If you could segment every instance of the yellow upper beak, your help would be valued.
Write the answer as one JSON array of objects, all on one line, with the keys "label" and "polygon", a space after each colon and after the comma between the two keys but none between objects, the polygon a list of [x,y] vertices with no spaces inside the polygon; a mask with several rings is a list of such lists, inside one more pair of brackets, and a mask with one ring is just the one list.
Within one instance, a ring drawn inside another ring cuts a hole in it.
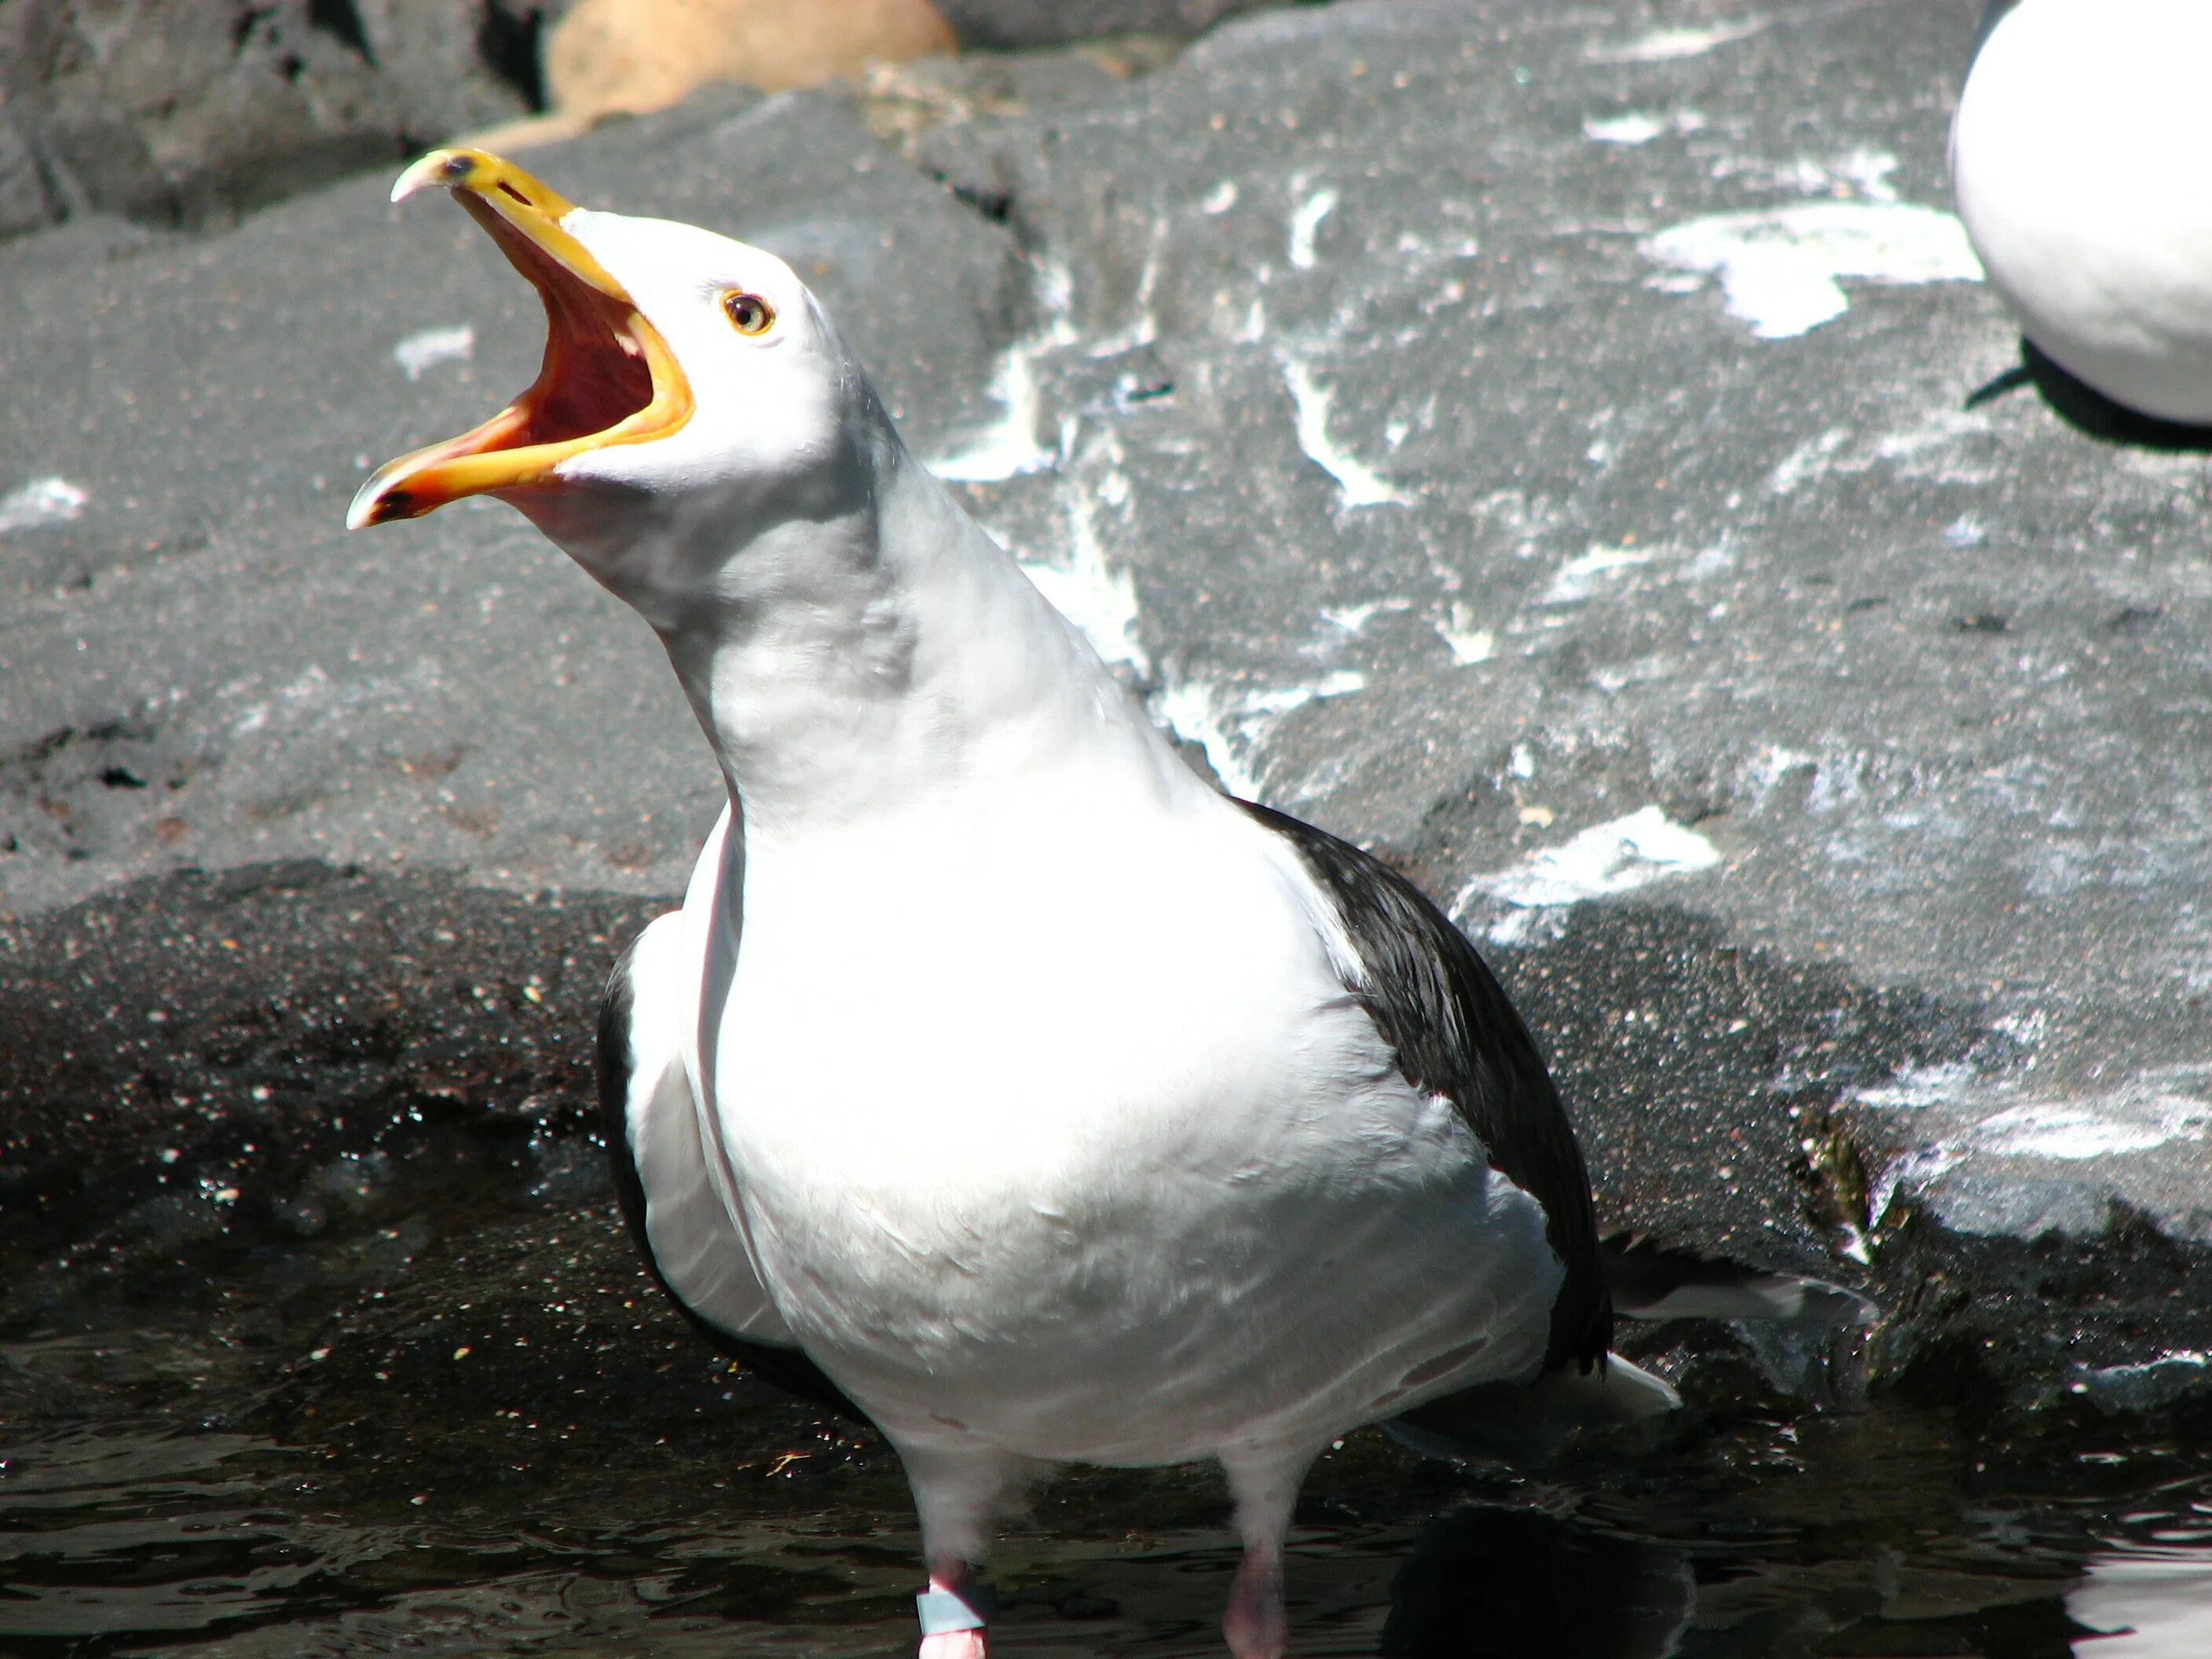
[{"label": "yellow upper beak", "polygon": [[656,439],[680,428],[693,410],[692,392],[673,356],[621,284],[563,225],[574,205],[520,168],[482,150],[433,151],[405,170],[392,190],[395,203],[431,185],[447,187],[491,235],[516,269],[538,289],[547,312],[548,336],[541,371],[535,383],[499,414],[465,434],[387,462],[363,484],[349,509],[348,526],[354,528],[418,516],[459,497],[545,485],[562,461],[588,450]]}]

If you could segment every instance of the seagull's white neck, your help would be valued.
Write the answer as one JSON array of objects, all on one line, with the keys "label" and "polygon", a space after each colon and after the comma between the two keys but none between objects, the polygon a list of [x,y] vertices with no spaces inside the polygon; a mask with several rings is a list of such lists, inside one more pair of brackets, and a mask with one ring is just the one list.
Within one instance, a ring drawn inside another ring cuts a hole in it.
[{"label": "seagull's white neck", "polygon": [[524,504],[538,525],[655,627],[722,768],[749,840],[806,835],[954,792],[986,793],[995,777],[1042,775],[1060,765],[1152,774],[1163,791],[1198,786],[1085,641],[901,444],[884,422],[846,467],[812,470],[805,490],[742,502],[560,491]]}]

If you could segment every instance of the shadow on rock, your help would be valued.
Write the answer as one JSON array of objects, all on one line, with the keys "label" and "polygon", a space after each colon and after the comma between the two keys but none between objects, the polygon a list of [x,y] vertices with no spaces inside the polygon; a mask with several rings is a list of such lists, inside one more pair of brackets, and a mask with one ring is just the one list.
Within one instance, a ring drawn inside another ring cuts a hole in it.
[{"label": "shadow on rock", "polygon": [[177,1309],[206,1273],[269,1248],[405,1242],[409,1218],[573,1178],[579,1195],[603,1193],[597,1162],[571,1156],[592,1095],[589,1033],[609,963],[658,906],[613,896],[544,897],[471,889],[444,877],[381,877],[306,860],[143,880],[62,911],[0,926],[0,1205],[11,1219],[0,1255],[0,1326],[44,1322],[66,1304],[74,1323],[102,1296]]},{"label": "shadow on rock", "polygon": [[1854,1266],[1836,1255],[1843,1227],[1864,1228],[1864,1176],[1830,1114],[1854,1090],[1884,1084],[1903,1067],[1968,1060],[2001,1066],[2008,1047],[1976,1008],[1906,988],[1876,988],[1832,963],[1800,962],[1732,939],[1720,921],[1674,907],[1613,902],[1577,905],[1525,930],[1513,945],[1486,947],[1550,1060],[1589,1161],[1601,1227],[1646,1230],[1662,1242],[1753,1264],[1856,1281]]},{"label": "shadow on rock", "polygon": [[700,1344],[642,1272],[611,1202],[550,1206],[445,1236],[380,1293],[352,1298],[315,1329],[313,1348],[283,1364],[246,1420],[285,1443],[316,1446],[359,1511],[404,1519],[409,1508],[586,1510],[598,1525],[688,1514],[770,1514],[854,1500],[848,1471],[861,1475],[860,1515],[902,1502],[903,1489],[878,1440],[749,1376]]}]

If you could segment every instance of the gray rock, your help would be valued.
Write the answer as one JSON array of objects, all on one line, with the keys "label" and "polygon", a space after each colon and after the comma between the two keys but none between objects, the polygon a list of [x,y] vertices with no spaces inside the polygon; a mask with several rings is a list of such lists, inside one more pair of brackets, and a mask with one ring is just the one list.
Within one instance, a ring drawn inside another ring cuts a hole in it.
[{"label": "gray rock", "polygon": [[[28,218],[0,211],[0,231],[45,223],[62,211],[118,213],[151,222],[195,224],[221,220],[479,125],[512,118],[530,108],[538,9],[495,0],[281,0],[276,4],[200,3],[198,0],[137,0],[113,9],[59,0],[15,0],[0,42],[0,82],[22,138],[52,181],[44,215]],[[0,184],[12,176],[6,149],[0,145]]]},{"label": "gray rock", "polygon": [[2166,1353],[2143,1363],[2087,1369],[2078,1379],[2075,1387],[2098,1404],[2114,1411],[2141,1411],[2158,1408],[2212,1386],[2212,1356],[2191,1351]]},{"label": "gray rock", "polygon": [[[1972,276],[1943,208],[1944,91],[1972,33],[1970,6],[1918,8],[1871,30],[1856,14],[1664,34],[1627,15],[1561,21],[1510,5],[1367,4],[1280,12],[1228,25],[1105,109],[943,130],[923,150],[954,183],[998,196],[1043,265],[1066,273],[1061,311],[1027,346],[1039,451],[976,488],[981,512],[1020,546],[1061,546],[1081,516],[1109,569],[1125,570],[1157,708],[1206,744],[1222,774],[1422,868],[1496,944],[1540,947],[1556,902],[1635,886],[1723,918],[1736,938],[1973,1010],[1983,1045],[1941,1074],[1995,1112],[2045,1103],[2141,1151],[2203,1140],[2202,947],[2190,919],[2206,853],[2204,747],[2190,740],[2205,599],[2187,550],[2203,533],[2203,459],[2092,444],[2029,395],[1963,406],[2018,350],[1994,305]],[[2179,1227],[2205,1202],[2201,1163],[2097,1164],[2127,1200]],[[1863,1125],[1898,1080],[1873,1078],[1828,1098],[1864,1097]],[[1867,1133],[1877,1164],[1921,1144]],[[2135,1123],[2129,1090],[2169,1102]]]},{"label": "gray rock", "polygon": [[[1451,903],[1531,1012],[1582,1120],[1611,1221],[1869,1282],[1897,1316],[1873,1358],[1934,1398],[1987,1375],[2034,1393],[2083,1373],[2209,1350],[2212,1103],[2198,887],[2212,848],[2212,749],[2199,740],[2212,636],[2203,454],[2094,441],[2027,389],[1975,402],[2019,349],[1944,211],[1943,127],[1975,19],[1971,2],[1685,26],[1643,11],[1405,0],[1278,11],[1224,25],[1158,74],[995,114],[986,99],[908,140],[951,194],[865,133],[840,96],[716,95],[532,160],[575,198],[702,220],[793,251],[876,366],[911,435],[1222,779],[1373,847]],[[713,779],[645,634],[502,508],[462,509],[371,538],[339,537],[342,502],[368,464],[479,416],[535,358],[530,298],[461,217],[415,204],[396,220],[365,182],[271,210],[224,237],[134,244],[86,225],[0,252],[0,351],[42,397],[0,405],[0,506],[52,479],[6,538],[15,601],[0,624],[0,884],[33,917],[131,875],[302,856],[512,887],[672,892],[714,807]],[[467,324],[477,355],[401,374],[395,345]],[[1804,1357],[1753,1350],[1770,1378]]]},{"label": "gray rock", "polygon": [[[481,420],[533,376],[544,333],[536,299],[465,216],[434,199],[395,212],[375,178],[280,207],[206,240],[116,240],[88,225],[0,250],[0,330],[7,378],[42,395],[0,400],[0,501],[11,603],[0,636],[0,892],[18,913],[75,899],[125,875],[286,858],[459,867],[503,884],[674,891],[718,803],[690,717],[647,633],[506,510],[459,510],[400,534],[347,535],[344,502],[374,463]],[[723,226],[790,255],[843,315],[912,430],[948,433],[975,404],[1026,301],[1010,238],[885,151],[833,100],[809,94],[770,100],[727,90],[536,160],[575,197]]]},{"label": "gray rock", "polygon": [[[1171,61],[1182,44],[1166,36],[1147,35],[1088,41],[1072,47],[1015,52],[975,51],[872,66],[860,84],[843,90],[857,116],[877,135],[913,152],[921,136],[945,125],[992,116],[1029,113],[1048,108],[1062,112],[1118,100],[1126,82]],[[987,211],[996,213],[998,204],[978,202]]]},{"label": "gray rock", "polygon": [[1285,3],[1285,0],[936,0],[939,8],[963,47],[1014,48],[1050,45],[1115,33],[1152,33],[1194,36],[1224,18],[1257,7]]},{"label": "gray rock", "polygon": [[538,49],[542,35],[567,8],[568,0],[352,0],[369,56],[386,85],[402,131],[417,144],[438,142],[470,131],[509,120],[544,103]]},{"label": "gray rock", "polygon": [[47,190],[42,169],[30,143],[4,111],[0,108],[0,240],[52,223],[58,216],[58,210]]}]

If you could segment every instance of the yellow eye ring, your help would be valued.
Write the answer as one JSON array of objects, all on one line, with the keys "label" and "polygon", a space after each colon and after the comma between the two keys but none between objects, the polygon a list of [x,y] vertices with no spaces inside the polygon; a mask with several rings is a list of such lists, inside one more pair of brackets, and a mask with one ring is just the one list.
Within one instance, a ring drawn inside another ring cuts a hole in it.
[{"label": "yellow eye ring", "polygon": [[742,334],[758,337],[773,325],[776,317],[774,308],[762,295],[743,291],[732,291],[723,296],[722,306],[732,325]]}]

